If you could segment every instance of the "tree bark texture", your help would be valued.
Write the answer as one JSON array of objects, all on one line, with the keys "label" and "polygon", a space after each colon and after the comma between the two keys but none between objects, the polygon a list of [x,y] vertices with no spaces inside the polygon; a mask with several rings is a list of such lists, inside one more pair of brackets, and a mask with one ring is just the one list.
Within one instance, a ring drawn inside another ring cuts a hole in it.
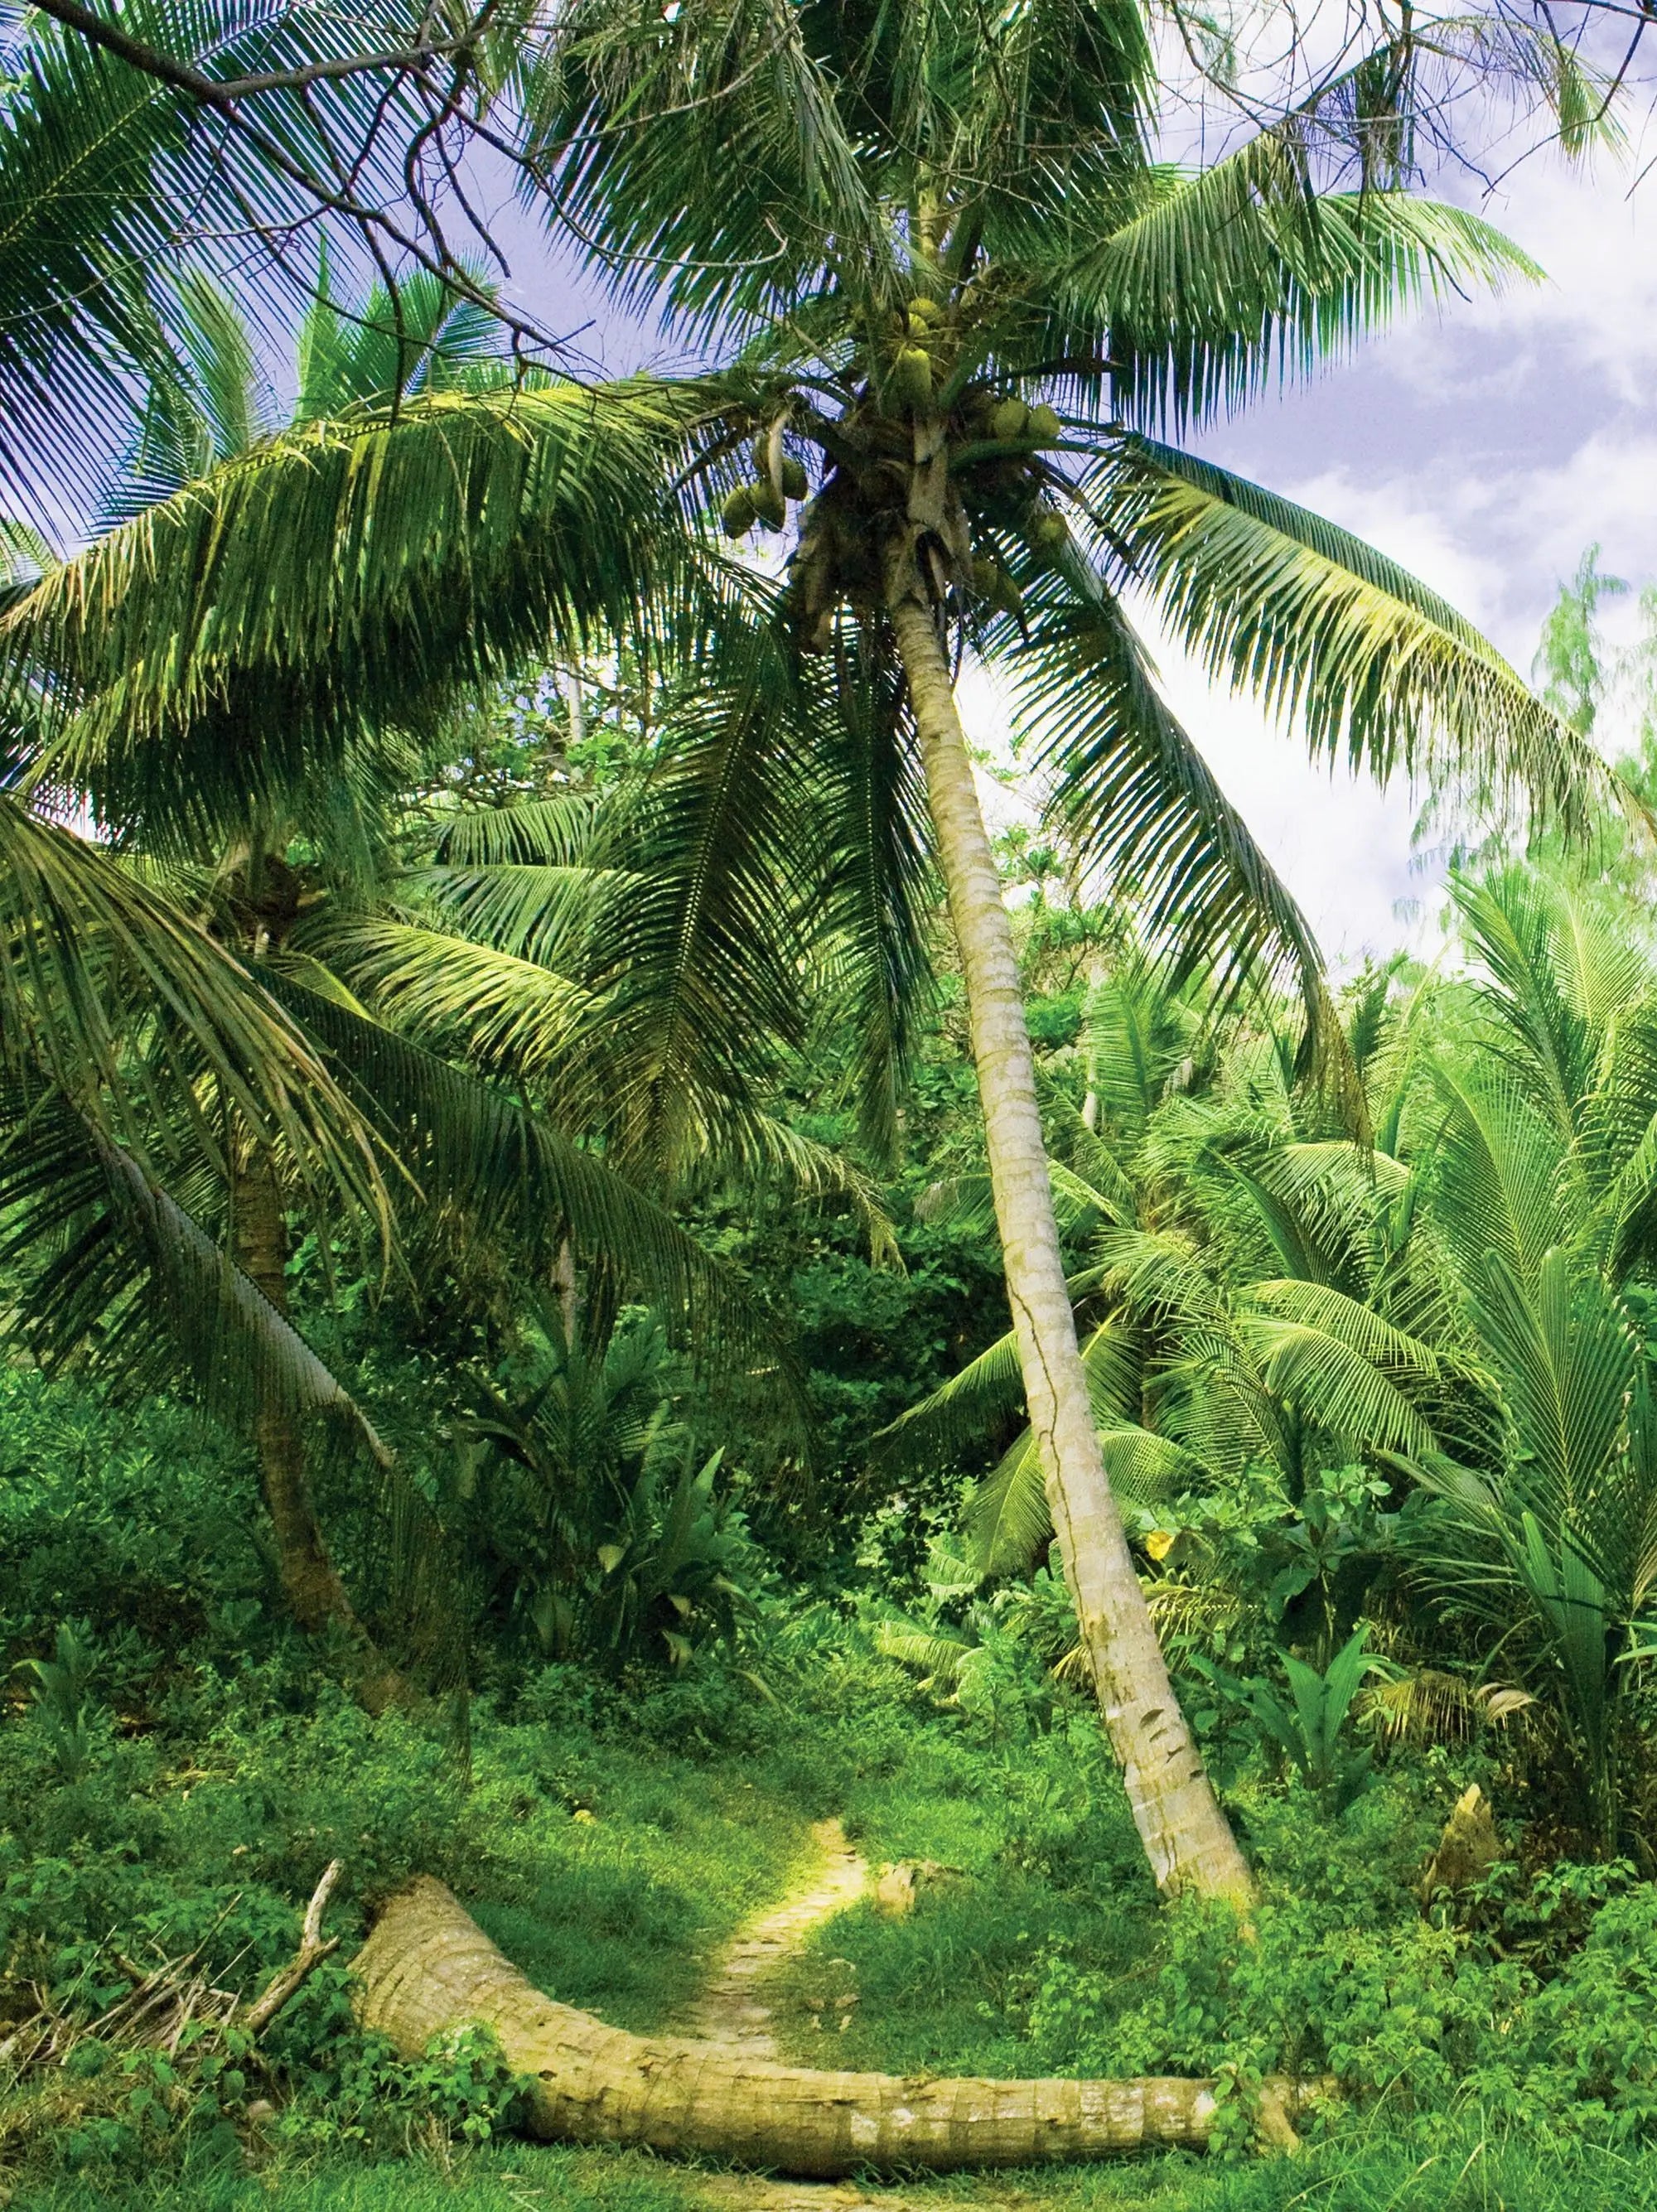
[{"label": "tree bark texture", "polygon": [[[318,1634],[337,1621],[356,1640],[366,1635],[330,1554],[316,1517],[306,1465],[304,1439],[288,1408],[270,1401],[262,1404],[256,1420],[256,1449],[276,1547],[279,1579],[294,1621],[307,1633]],[[252,1146],[239,1166],[232,1199],[238,1264],[279,1314],[287,1315],[288,1231],[274,1165],[263,1148]]]},{"label": "tree bark texture", "polygon": [[[379,1651],[352,1603],[318,1522],[307,1472],[304,1437],[290,1408],[266,1399],[255,1419],[255,1447],[276,1550],[278,1577],[286,1602],[297,1626],[308,1635],[323,1635],[331,1627],[343,1632],[357,1653],[355,1690],[367,1710],[375,1713],[408,1699],[408,1686]],[[237,1169],[231,1198],[237,1262],[277,1312],[287,1316],[288,1230],[275,1165],[263,1148],[250,1146]]]},{"label": "tree bark texture", "polygon": [[1159,1886],[1248,1903],[1253,1879],[1211,1789],[1169,1680],[1102,1459],[1066,1285],[1014,944],[935,616],[912,556],[889,561],[887,604],[909,692],[939,856],[962,962],[1003,1260],[1029,1418],[1039,1446],[1048,1504],[1108,1733],[1122,1769],[1132,1811]]},{"label": "tree bark texture", "polygon": [[[1112,2081],[913,2077],[812,2070],[745,2058],[732,2046],[622,2032],[541,1994],[506,1960],[440,1882],[422,1876],[390,1900],[354,1963],[358,2016],[365,2029],[385,2034],[407,2059],[421,2057],[434,2036],[476,2022],[495,2033],[507,2065],[531,2081],[526,2126],[543,2140],[634,2145],[824,2179],[859,2172],[1028,2165],[1205,2143],[1215,2109],[1211,2082],[1167,2076]],[[1271,2082],[1262,2098],[1262,2133],[1284,2130],[1296,2093],[1287,2083]]]}]

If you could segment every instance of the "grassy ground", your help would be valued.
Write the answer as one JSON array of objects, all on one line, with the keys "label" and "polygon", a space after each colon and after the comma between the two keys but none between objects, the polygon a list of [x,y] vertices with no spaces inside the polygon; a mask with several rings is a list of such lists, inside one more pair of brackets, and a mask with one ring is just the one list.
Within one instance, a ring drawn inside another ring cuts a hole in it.
[{"label": "grassy ground", "polygon": [[1035,1951],[1057,1939],[1070,1942],[1112,1980],[1126,2005],[1156,1966],[1156,1919],[1150,1884],[1115,1778],[1104,1767],[1096,1730],[1086,1726],[1071,1735],[1008,1747],[999,1756],[944,1735],[916,1733],[902,1763],[851,1778],[841,1812],[849,1834],[871,1864],[932,1862],[940,1871],[922,1887],[913,1916],[895,1921],[866,1903],[823,1925],[777,1985],[779,2041],[795,2062],[886,2070],[1018,2075],[1041,2069],[1023,2029]]},{"label": "grassy ground", "polygon": [[464,1898],[481,1925],[523,1971],[548,1993],[636,2031],[667,2023],[698,1986],[707,1958],[755,1908],[786,1893],[809,1854],[812,1796],[789,1766],[752,1772],[677,1758],[665,1749],[596,1746],[576,1738],[548,1751],[526,1730],[499,1730],[480,1760],[487,1849]]},{"label": "grassy ground", "polygon": [[[1657,2156],[1549,2147],[1487,2131],[1473,2111],[1433,2126],[1399,2132],[1377,2123],[1337,2143],[1310,2148],[1295,2159],[1221,2166],[1184,2158],[1059,2172],[968,2178],[924,2187],[866,2188],[866,2198],[895,2212],[1630,2212],[1657,2201]],[[773,2183],[741,2184],[631,2154],[576,2152],[517,2145],[469,2154],[439,2165],[419,2160],[370,2166],[334,2159],[264,2175],[225,2167],[117,2188],[82,2179],[44,2185],[13,2199],[13,2212],[798,2212],[802,2193]],[[845,2198],[825,2194],[825,2212],[839,2212]]]},{"label": "grassy ground", "polygon": [[[1082,1713],[1044,1732],[987,1743],[923,1715],[908,1692],[798,1723],[759,1717],[749,1739],[713,1753],[663,1723],[650,1736],[574,1725],[565,1715],[477,1722],[471,1790],[439,1820],[432,1777],[412,1764],[417,1745],[401,1723],[276,1718],[244,1723],[193,1764],[187,1788],[156,1758],[58,1796],[62,1859],[34,1853],[31,1911],[61,1913],[64,1883],[100,1878],[88,1925],[110,1925],[140,1864],[120,1838],[144,1835],[143,1881],[187,1892],[215,1867],[252,1868],[286,1899],[304,1893],[318,1856],[377,1848],[377,1885],[419,1863],[442,1873],[495,1939],[549,1992],[634,2029],[670,2024],[734,1927],[799,1879],[813,1820],[835,1811],[870,1861],[936,1861],[940,1871],[910,1918],[892,1921],[862,1905],[823,1927],[782,1984],[777,2027],[799,2062],[943,2072],[1033,2073],[1052,2059],[1030,2026],[1035,1954],[1064,1942],[1126,2010],[1162,1972],[1167,1931],[1096,1727]],[[868,2191],[893,2212],[1624,2212],[1657,2200],[1657,2153],[1624,2157],[1524,2135],[1470,2108],[1411,2123],[1381,2106],[1291,2161],[1225,2163],[1181,2158]],[[576,2153],[516,2142],[376,2160],[325,2132],[288,2142],[251,2172],[234,2139],[172,2164],[50,2173],[46,2159],[23,2167],[11,2212],[803,2212],[799,2191],[718,2177],[635,2154]],[[14,1823],[33,1816],[21,1765],[10,1804]],[[361,1894],[338,1912],[349,1946]],[[291,1942],[287,1905],[272,1938],[279,1954]],[[847,2212],[845,2192],[819,2199],[824,2212]]]}]

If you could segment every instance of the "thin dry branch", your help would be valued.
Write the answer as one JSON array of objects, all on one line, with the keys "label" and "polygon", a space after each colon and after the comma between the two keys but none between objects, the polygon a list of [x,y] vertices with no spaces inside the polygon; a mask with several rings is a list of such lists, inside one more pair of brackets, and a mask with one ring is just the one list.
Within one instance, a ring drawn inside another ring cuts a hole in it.
[{"label": "thin dry branch", "polygon": [[321,1922],[335,1886],[343,1870],[343,1861],[336,1858],[328,1864],[315,1888],[304,1916],[300,1946],[293,1959],[276,1972],[263,1992],[246,2007],[235,2024],[257,2039],[297,1992],[315,1966],[338,1948],[339,1937],[322,1938]]}]

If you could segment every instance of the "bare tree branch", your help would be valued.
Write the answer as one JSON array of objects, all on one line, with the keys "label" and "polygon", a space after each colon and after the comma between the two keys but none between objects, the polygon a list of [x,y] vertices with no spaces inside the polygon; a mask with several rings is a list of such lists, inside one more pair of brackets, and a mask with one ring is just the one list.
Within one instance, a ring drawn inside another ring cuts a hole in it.
[{"label": "bare tree branch", "polygon": [[476,40],[475,28],[457,38],[425,42],[410,48],[330,59],[297,68],[216,80],[137,40],[76,0],[31,0],[39,10],[136,69],[187,93],[203,104],[222,108],[255,95],[384,70],[423,70],[434,59],[464,52]]},{"label": "bare tree branch", "polygon": [[235,2024],[257,2039],[297,1992],[315,1966],[338,1948],[339,1938],[322,1938],[321,1921],[344,1863],[337,1858],[329,1863],[315,1888],[304,1916],[300,1946],[293,1959],[276,1972],[263,1992],[245,2008]]}]

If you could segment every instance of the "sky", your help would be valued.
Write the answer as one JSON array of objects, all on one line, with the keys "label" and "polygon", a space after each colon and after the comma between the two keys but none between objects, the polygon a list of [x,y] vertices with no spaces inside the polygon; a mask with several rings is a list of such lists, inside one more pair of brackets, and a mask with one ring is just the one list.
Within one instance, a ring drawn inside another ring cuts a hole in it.
[{"label": "sky", "polygon": [[[1606,612],[1608,639],[1631,640],[1638,587],[1657,580],[1657,422],[1648,403],[1657,367],[1657,184],[1630,191],[1638,157],[1582,175],[1553,156],[1537,155],[1478,205],[1545,268],[1546,282],[1412,318],[1311,386],[1259,405],[1199,441],[1210,454],[1366,537],[1457,605],[1527,673],[1548,609],[1587,544],[1602,544],[1601,564],[1635,588]],[[1343,963],[1430,932],[1436,876],[1411,872],[1412,797],[1318,771],[1243,704],[1217,694],[1165,648],[1159,658],[1166,688],[1232,797],[1308,912],[1326,952]],[[1408,933],[1393,913],[1400,900],[1420,901],[1425,915]]]},{"label": "sky", "polygon": [[[1587,171],[1545,151],[1516,162],[1494,191],[1465,172],[1437,179],[1437,189],[1486,215],[1542,265],[1545,281],[1416,312],[1313,383],[1264,401],[1192,441],[1198,449],[1368,538],[1477,622],[1521,672],[1527,673],[1545,616],[1587,544],[1599,542],[1603,566],[1635,587],[1605,621],[1613,644],[1632,637],[1637,589],[1657,580],[1657,422],[1647,401],[1657,379],[1657,180],[1637,182],[1650,150],[1633,143],[1621,159],[1600,155]],[[1310,919],[1326,955],[1341,969],[1406,942],[1429,952],[1436,944],[1442,873],[1411,859],[1411,836],[1419,799],[1405,787],[1382,791],[1308,763],[1292,738],[1267,727],[1249,703],[1217,691],[1145,623],[1165,692]],[[556,328],[570,329],[592,306],[554,266],[520,282],[521,295]],[[968,684],[962,701],[970,734],[990,753],[1005,752],[1005,713],[992,685]],[[630,366],[652,348],[601,313],[582,340],[612,371]],[[1005,816],[1010,801],[986,791],[992,810]]]}]

